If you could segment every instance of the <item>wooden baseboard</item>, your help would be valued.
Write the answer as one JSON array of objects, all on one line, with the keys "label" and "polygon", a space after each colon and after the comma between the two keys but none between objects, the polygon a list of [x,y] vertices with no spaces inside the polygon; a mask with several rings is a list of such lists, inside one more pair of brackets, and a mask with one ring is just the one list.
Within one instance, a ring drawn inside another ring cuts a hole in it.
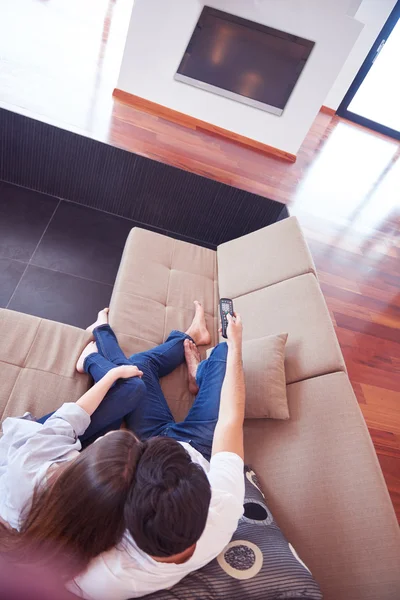
[{"label": "wooden baseboard", "polygon": [[118,100],[123,103],[145,112],[161,117],[178,124],[194,130],[211,132],[213,134],[235,142],[268,155],[293,163],[296,161],[296,155],[286,152],[282,150],[262,143],[225,129],[211,124],[201,120],[140,97],[115,88],[112,95]]},{"label": "wooden baseboard", "polygon": [[332,116],[336,114],[336,113],[335,109],[333,109],[324,105],[322,105],[320,111],[321,112]]}]

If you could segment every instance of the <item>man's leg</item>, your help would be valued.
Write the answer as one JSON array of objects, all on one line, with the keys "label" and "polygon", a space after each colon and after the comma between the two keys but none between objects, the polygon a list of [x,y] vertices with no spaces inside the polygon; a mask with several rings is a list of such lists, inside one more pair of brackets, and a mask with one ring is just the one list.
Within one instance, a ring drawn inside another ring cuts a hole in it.
[{"label": "man's leg", "polygon": [[[191,445],[201,453],[206,459],[210,460],[215,427],[218,419],[221,389],[225,375],[227,354],[227,345],[225,342],[216,346],[208,359],[199,363],[197,369],[195,377],[199,390],[194,403],[185,420],[180,423],[174,423],[169,426],[164,434],[179,440],[190,441]],[[187,354],[189,373],[196,370],[190,363],[195,364],[191,357],[196,353],[194,349],[189,349],[190,345],[186,343],[188,347]]]},{"label": "man's leg", "polygon": [[184,343],[186,339],[193,341],[199,345],[209,343],[210,335],[206,326],[204,311],[201,305],[196,300],[195,305],[195,315],[191,325],[186,332],[172,331],[166,342],[148,351],[132,355],[129,359],[131,363],[136,365],[143,373],[143,380],[147,389],[146,401],[137,406],[126,420],[128,427],[134,431],[141,439],[162,435],[165,428],[175,422],[160,386],[159,379],[169,374],[185,360]]},{"label": "man's leg", "polygon": [[[166,341],[148,351],[132,355],[129,359],[131,364],[135,364],[140,368],[145,361],[151,368],[153,372],[159,378],[166,376],[171,372],[185,360],[185,356],[183,343],[186,338],[191,339],[197,346],[202,345],[206,345],[210,343],[210,335],[207,329],[204,312],[203,308],[199,302],[195,300],[195,315],[191,324],[187,331],[184,333],[175,330],[171,332]],[[136,362],[139,361],[140,365]]]},{"label": "man's leg", "polygon": [[184,349],[184,339],[190,339],[187,334],[173,330],[164,343],[148,351],[132,355],[129,360],[143,372],[142,378],[147,390],[146,399],[129,414],[126,419],[127,426],[142,440],[148,439],[162,434],[166,426],[175,422],[162,390],[159,379],[171,372],[185,360]]}]

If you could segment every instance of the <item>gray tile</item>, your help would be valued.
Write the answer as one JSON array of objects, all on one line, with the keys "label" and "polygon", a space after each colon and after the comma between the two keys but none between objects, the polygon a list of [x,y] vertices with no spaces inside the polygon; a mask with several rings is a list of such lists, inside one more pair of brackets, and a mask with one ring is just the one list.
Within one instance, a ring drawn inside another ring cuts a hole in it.
[{"label": "gray tile", "polygon": [[26,267],[25,263],[20,262],[7,258],[0,258],[0,307],[5,309]]},{"label": "gray tile", "polygon": [[0,181],[0,257],[29,261],[59,201],[58,199]]},{"label": "gray tile", "polygon": [[117,273],[126,239],[134,224],[126,219],[76,204],[65,202],[61,202],[31,262],[35,265],[113,285]]},{"label": "gray tile", "polygon": [[94,321],[98,311],[108,305],[111,297],[112,286],[87,280],[74,276],[29,265],[17,288],[9,306],[10,309],[84,328]]}]

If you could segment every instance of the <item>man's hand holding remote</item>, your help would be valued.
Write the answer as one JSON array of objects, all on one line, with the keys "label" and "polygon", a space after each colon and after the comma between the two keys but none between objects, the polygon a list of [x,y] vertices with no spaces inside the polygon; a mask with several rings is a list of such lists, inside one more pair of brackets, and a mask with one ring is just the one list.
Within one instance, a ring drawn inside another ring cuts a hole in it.
[{"label": "man's hand holding remote", "polygon": [[229,348],[242,349],[242,332],[243,328],[241,318],[238,313],[234,313],[234,318],[229,314],[227,314],[228,325],[227,330],[227,343]]},{"label": "man's hand holding remote", "polygon": [[222,387],[218,421],[215,429],[212,453],[213,455],[219,452],[232,452],[239,455],[243,459],[244,455],[243,442],[243,428],[245,404],[245,387],[242,360],[242,322],[239,314],[235,313],[233,318],[229,313],[227,316],[228,323],[227,330],[227,343],[228,347],[225,378]]}]

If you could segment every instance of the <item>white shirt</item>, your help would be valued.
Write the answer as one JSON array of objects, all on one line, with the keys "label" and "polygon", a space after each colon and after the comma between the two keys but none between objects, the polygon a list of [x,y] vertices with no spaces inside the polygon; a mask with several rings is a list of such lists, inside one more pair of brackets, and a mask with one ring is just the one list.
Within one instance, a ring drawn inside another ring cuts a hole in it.
[{"label": "white shirt", "polygon": [[174,585],[191,572],[202,567],[218,556],[230,540],[243,513],[244,491],[243,462],[238,455],[228,452],[218,453],[212,457],[210,463],[199,453],[187,443],[181,443],[191,455],[192,460],[202,466],[206,472],[210,483],[212,494],[206,527],[196,546],[195,552],[189,560],[182,564],[157,562],[138,548],[129,533],[126,532],[123,540],[117,547],[99,556],[92,561],[86,571],[75,579],[75,584],[67,585],[71,592],[91,600],[123,600],[142,596]]},{"label": "white shirt", "polygon": [[25,508],[29,508],[35,487],[41,482],[50,466],[56,463],[61,463],[75,458],[81,449],[81,444],[78,438],[86,430],[90,423],[90,417],[81,407],[73,403],[66,403],[59,409],[43,424],[37,423],[28,412],[21,418],[7,418],[3,423],[3,435],[0,440],[0,517],[15,529],[19,529],[21,514]]},{"label": "white shirt", "polygon": [[[228,452],[216,453],[209,462],[189,444],[181,442],[195,463],[200,464],[207,474],[212,492],[208,517],[205,529],[196,546],[195,552],[189,560],[182,564],[157,562],[138,548],[128,532],[117,547],[96,557],[85,571],[66,586],[74,593],[90,600],[123,600],[144,595],[173,586],[189,573],[202,567],[215,558],[229,542],[243,513],[244,491],[243,462],[238,455]],[[0,440],[0,517],[18,530],[22,510],[29,504],[36,484],[42,480],[50,465],[73,459],[81,448],[78,438],[88,427],[90,419],[86,412],[76,404],[66,403],[42,425],[32,420],[29,413],[22,418],[7,418],[3,424],[3,436]]]}]

